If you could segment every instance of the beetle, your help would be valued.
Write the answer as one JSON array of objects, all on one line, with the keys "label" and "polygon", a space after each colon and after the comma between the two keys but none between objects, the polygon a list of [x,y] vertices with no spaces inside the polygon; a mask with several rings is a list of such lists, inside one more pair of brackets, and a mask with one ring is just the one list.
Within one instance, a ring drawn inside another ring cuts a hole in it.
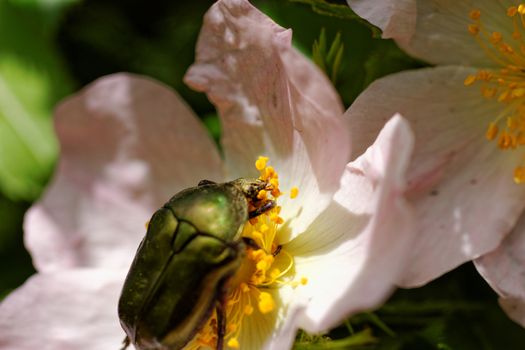
[{"label": "beetle", "polygon": [[118,313],[121,325],[127,335],[123,345],[125,349],[130,343],[140,350],[181,350],[204,325],[215,308],[217,316],[217,350],[223,349],[226,324],[224,309],[225,298],[228,292],[227,282],[237,271],[245,254],[246,246],[252,246],[256,242],[241,238],[242,229],[247,220],[257,217],[275,206],[275,200],[257,198],[259,191],[270,187],[267,181],[259,180],[240,179],[220,184],[206,180],[199,182],[198,186],[186,189],[176,194],[162,207],[154,213],[148,225],[146,234],[139,246],[125,281],[118,304]]}]

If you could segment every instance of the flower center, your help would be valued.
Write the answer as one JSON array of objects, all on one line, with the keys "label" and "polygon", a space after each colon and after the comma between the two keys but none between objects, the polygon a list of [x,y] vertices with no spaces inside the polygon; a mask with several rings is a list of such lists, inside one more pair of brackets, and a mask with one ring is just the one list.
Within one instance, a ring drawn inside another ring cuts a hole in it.
[{"label": "flower center", "polygon": [[[501,67],[497,69],[481,69],[474,75],[467,76],[464,81],[464,86],[470,86],[476,83],[480,84],[480,90],[483,97],[487,99],[494,99],[503,104],[505,108],[489,123],[485,136],[490,141],[495,141],[500,150],[513,150],[525,145],[525,42],[523,38],[525,31],[525,3],[517,6],[511,6],[507,8],[506,15],[512,22],[512,34],[506,38],[501,32],[488,30],[483,26],[480,10],[475,9],[470,12],[469,16],[472,21],[468,26],[468,30],[488,57]],[[514,181],[519,184],[525,182],[525,157],[523,157],[520,164],[514,169]]]},{"label": "flower center", "polygon": [[[244,226],[242,236],[246,246],[246,253],[240,268],[228,283],[229,290],[224,307],[224,312],[226,323],[225,343],[231,348],[236,349],[240,347],[239,336],[242,330],[243,322],[248,317],[254,318],[269,317],[276,309],[277,305],[272,292],[284,285],[296,286],[307,283],[305,276],[298,280],[294,280],[294,259],[279,242],[277,233],[284,220],[280,215],[281,207],[277,206],[259,216],[249,220]],[[259,157],[255,164],[260,173],[259,179],[266,181],[270,184],[269,188],[258,193],[258,198],[262,200],[269,198],[276,201],[283,194],[279,188],[279,180],[277,172],[271,166],[267,166],[268,157]],[[218,330],[216,311],[212,315],[203,328],[185,348],[190,350],[216,347]],[[298,194],[298,189],[294,187],[290,191],[290,197],[295,198]],[[250,210],[255,209],[250,206]]]}]

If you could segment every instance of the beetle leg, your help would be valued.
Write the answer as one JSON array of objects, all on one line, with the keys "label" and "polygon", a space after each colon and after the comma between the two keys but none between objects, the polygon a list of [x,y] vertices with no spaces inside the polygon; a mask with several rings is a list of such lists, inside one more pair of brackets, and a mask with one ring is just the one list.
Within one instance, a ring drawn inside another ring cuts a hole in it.
[{"label": "beetle leg", "polygon": [[[223,350],[224,343],[224,339],[226,332],[226,319],[224,307],[225,301],[223,300],[219,300],[216,307],[217,321],[217,350]],[[225,298],[220,298],[223,299]]]},{"label": "beetle leg", "polygon": [[273,208],[276,206],[276,202],[271,200],[265,203],[261,206],[250,212],[249,213],[249,219],[255,218],[256,217]]},{"label": "beetle leg", "polygon": [[277,256],[280,252],[282,248],[282,245],[278,245],[275,250],[272,254],[273,257]]},{"label": "beetle leg", "polygon": [[204,180],[199,181],[198,186],[210,185],[217,184],[216,182],[209,180],[204,179]]},{"label": "beetle leg", "polygon": [[123,341],[123,348],[122,346],[121,350],[125,350],[130,344],[130,340],[128,336],[127,335]]}]

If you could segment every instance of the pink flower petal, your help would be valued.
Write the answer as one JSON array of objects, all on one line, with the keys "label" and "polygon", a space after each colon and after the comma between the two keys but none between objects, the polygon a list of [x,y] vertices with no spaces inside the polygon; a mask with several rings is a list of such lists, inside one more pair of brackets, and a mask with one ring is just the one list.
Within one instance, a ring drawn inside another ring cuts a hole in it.
[{"label": "pink flower petal", "polygon": [[346,0],[351,8],[360,16],[366,19],[373,24],[382,29],[382,37],[386,39],[393,38],[399,42],[408,43],[414,34],[416,23],[416,0]]},{"label": "pink flower petal", "polygon": [[73,269],[52,273],[38,274],[32,277],[22,286],[8,296],[0,305],[0,350],[96,350],[119,349],[125,336],[119,324],[116,307],[125,273],[94,269]]},{"label": "pink flower petal", "polygon": [[354,149],[362,150],[379,129],[382,122],[394,112],[400,112],[410,121],[416,136],[414,156],[409,171],[409,190],[407,194],[415,205],[419,222],[419,234],[412,250],[412,261],[400,283],[405,286],[415,286],[423,284],[467,261],[493,250],[511,229],[525,206],[525,187],[516,185],[512,180],[514,166],[518,166],[521,152],[501,152],[494,142],[490,143],[485,139],[485,129],[500,111],[503,105],[482,98],[478,89],[464,86],[462,81],[472,70],[459,67],[438,67],[396,74],[374,82],[356,101],[349,111],[348,116],[356,132],[352,136]]},{"label": "pink flower petal", "polygon": [[[198,41],[196,62],[187,73],[185,80],[192,87],[207,94],[219,111],[223,125],[222,143],[230,177],[243,177],[258,176],[253,163],[261,155],[269,156],[272,165],[280,172],[281,189],[288,190],[298,182],[307,193],[318,199],[318,207],[304,218],[311,218],[326,205],[337,188],[340,176],[348,159],[348,136],[341,117],[343,110],[339,97],[326,77],[309,61],[290,46],[291,32],[279,26],[244,0],[223,0],[216,3],[208,12]],[[291,214],[300,211],[299,200],[282,207]],[[301,224],[294,224],[294,229],[300,230],[308,224],[308,219]]]},{"label": "pink flower petal", "polygon": [[75,266],[128,267],[145,229],[144,225],[154,211],[179,190],[197,184],[200,179],[221,179],[221,161],[215,146],[206,131],[183,101],[171,90],[146,78],[125,74],[119,74],[100,79],[59,106],[56,113],[56,128],[61,146],[61,158],[53,180],[43,198],[29,210],[25,220],[26,244],[31,252],[37,269],[43,271]]},{"label": "pink flower petal", "polygon": [[525,302],[523,299],[505,298],[500,298],[499,303],[502,308],[512,320],[521,325],[525,328]]},{"label": "pink flower petal", "polygon": [[[483,28],[489,35],[494,31],[500,32],[505,40],[512,40],[513,22],[506,14],[506,6],[499,1],[453,1],[431,0],[417,0],[417,14],[413,16],[400,16],[396,17],[397,27],[410,27],[414,29],[412,38],[408,42],[405,35],[392,35],[404,50],[414,56],[435,64],[462,64],[482,67],[499,66],[484,51],[473,36],[468,31],[469,24],[473,23],[469,16],[471,10],[480,10],[481,14],[480,18]],[[383,6],[390,6],[391,0],[383,0]],[[490,47],[489,38],[484,38],[485,44]],[[372,22],[377,24],[378,18],[369,18]],[[414,27],[414,19],[417,19],[416,23]]]},{"label": "pink flower petal", "polygon": [[305,277],[309,280],[306,285],[297,287],[297,292],[307,299],[305,314],[299,326],[310,332],[324,331],[335,326],[351,313],[377,307],[393,290],[396,282],[404,270],[415,233],[413,212],[403,197],[405,185],[405,173],[412,152],[413,136],[407,122],[398,115],[387,123],[375,142],[366,153],[348,165],[341,181],[341,188],[336,194],[332,203],[320,217],[314,221],[309,230],[290,243],[286,249],[294,254],[297,278]]},{"label": "pink flower petal", "polygon": [[[497,293],[501,296],[503,300],[508,299],[510,301],[502,301],[512,313],[520,314],[521,323],[525,326],[525,215],[522,215],[512,232],[503,240],[499,247],[492,251],[475,260],[475,265],[479,272]],[[511,304],[522,305],[511,308]],[[509,315],[514,319],[513,315]]]}]

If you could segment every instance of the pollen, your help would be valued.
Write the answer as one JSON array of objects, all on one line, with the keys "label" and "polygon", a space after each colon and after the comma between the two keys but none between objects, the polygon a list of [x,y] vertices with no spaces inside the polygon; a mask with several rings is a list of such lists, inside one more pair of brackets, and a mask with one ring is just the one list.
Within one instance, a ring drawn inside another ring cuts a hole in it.
[{"label": "pollen", "polygon": [[267,191],[263,189],[261,190],[260,190],[257,196],[258,199],[262,199],[260,200],[266,199],[267,195]]},{"label": "pollen", "polygon": [[252,305],[246,305],[244,308],[244,314],[246,315],[250,315],[252,314],[254,310]]},{"label": "pollen", "polygon": [[516,184],[525,183],[525,145],[525,42],[523,38],[525,31],[525,4],[506,7],[507,28],[503,28],[505,24],[501,23],[502,28],[491,28],[484,22],[484,14],[478,9],[471,10],[468,15],[471,22],[467,27],[467,31],[473,35],[481,50],[497,67],[493,69],[481,69],[475,74],[470,74],[465,77],[463,84],[468,87],[479,86],[481,98],[494,101],[501,104],[502,108],[487,126],[485,137],[489,142],[494,142],[496,147],[503,152],[510,152],[517,151],[523,154],[522,159],[522,164],[516,164],[512,178]]},{"label": "pollen", "polygon": [[228,346],[235,349],[239,349],[240,347],[240,345],[237,339],[235,338],[230,338],[227,343]]},{"label": "pollen", "polygon": [[296,187],[292,187],[292,189],[290,191],[290,198],[292,199],[296,198],[299,192],[298,188]]},{"label": "pollen", "polygon": [[269,293],[265,292],[261,292],[259,296],[259,300],[258,305],[260,311],[264,314],[271,312],[275,307],[275,303],[272,296]]},{"label": "pollen", "polygon": [[270,158],[261,156],[256,160],[255,165],[256,169],[259,170],[263,170],[266,166],[267,163],[269,159]]}]

